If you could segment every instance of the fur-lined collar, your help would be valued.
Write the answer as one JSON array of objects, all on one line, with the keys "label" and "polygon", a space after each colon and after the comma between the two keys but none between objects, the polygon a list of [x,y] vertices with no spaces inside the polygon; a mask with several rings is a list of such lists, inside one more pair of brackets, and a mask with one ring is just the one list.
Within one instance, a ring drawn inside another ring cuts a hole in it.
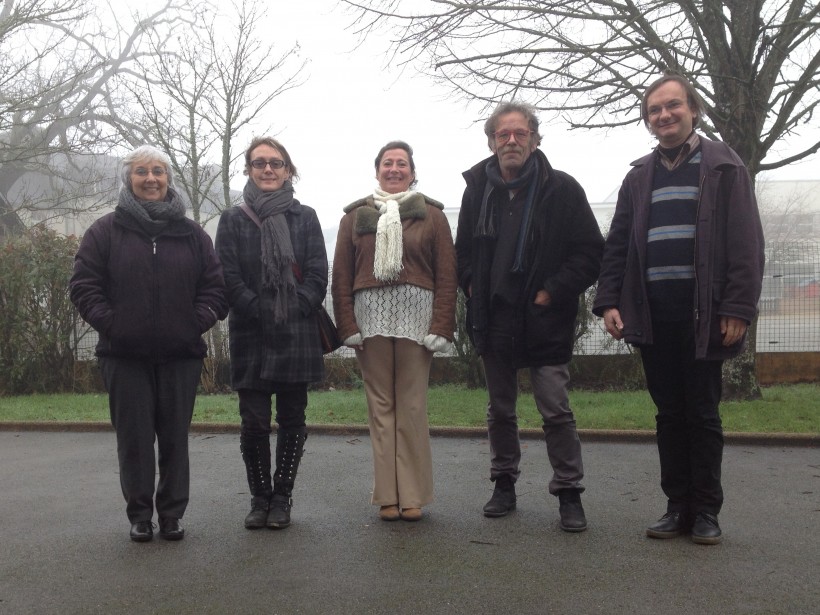
[{"label": "fur-lined collar", "polygon": [[[380,214],[371,195],[351,203],[343,209],[346,214],[356,209],[355,231],[359,234],[376,233]],[[410,219],[425,219],[427,214],[426,204],[428,204],[443,210],[443,204],[428,197],[417,191],[409,198],[398,206],[401,220]]]}]

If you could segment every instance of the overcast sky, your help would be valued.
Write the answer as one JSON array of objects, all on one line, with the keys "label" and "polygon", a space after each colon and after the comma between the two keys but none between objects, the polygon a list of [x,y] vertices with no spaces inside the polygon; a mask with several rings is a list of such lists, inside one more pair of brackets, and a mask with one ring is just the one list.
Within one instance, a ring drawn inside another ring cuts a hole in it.
[{"label": "overcast sky", "polygon": [[[419,75],[414,68],[388,65],[389,36],[371,36],[361,45],[352,29],[346,29],[352,19],[335,0],[312,0],[303,3],[268,1],[263,32],[269,32],[276,49],[287,50],[292,41],[299,41],[302,57],[309,60],[306,84],[277,98],[263,121],[273,126],[272,132],[288,149],[302,177],[295,187],[298,199],[317,210],[324,227],[336,227],[345,205],[372,192],[376,185],[374,159],[380,147],[391,139],[404,139],[414,148],[419,190],[451,207],[459,207],[464,185],[461,173],[489,154],[482,128],[483,118],[479,105],[467,105],[445,88]],[[542,125],[542,148],[555,168],[568,172],[581,182],[591,202],[603,201],[618,188],[630,162],[649,151],[655,142],[637,120],[633,126],[608,132],[569,131],[565,125]],[[812,161],[769,176],[775,179],[818,179],[817,156]],[[233,187],[241,189],[246,179],[239,175],[232,180]],[[241,152],[251,137],[247,136],[235,146]]]}]

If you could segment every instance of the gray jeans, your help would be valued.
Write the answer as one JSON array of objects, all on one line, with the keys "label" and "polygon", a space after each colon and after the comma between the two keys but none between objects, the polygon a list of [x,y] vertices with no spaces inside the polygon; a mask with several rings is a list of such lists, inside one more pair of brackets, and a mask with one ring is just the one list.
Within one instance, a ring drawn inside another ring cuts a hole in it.
[{"label": "gray jeans", "polygon": [[[577,434],[575,418],[569,404],[567,389],[569,378],[568,364],[530,368],[532,387],[537,408],[542,417],[548,456],[553,470],[553,475],[549,484],[549,492],[555,496],[560,489],[583,489],[581,482],[584,475],[580,441]],[[484,366],[489,398],[487,413],[488,430],[491,452],[491,481],[503,475],[510,475],[516,481],[520,474],[519,466],[521,455],[516,408],[518,390],[517,373],[511,354],[512,339],[508,345],[498,336],[492,336],[491,349],[482,356]]]}]

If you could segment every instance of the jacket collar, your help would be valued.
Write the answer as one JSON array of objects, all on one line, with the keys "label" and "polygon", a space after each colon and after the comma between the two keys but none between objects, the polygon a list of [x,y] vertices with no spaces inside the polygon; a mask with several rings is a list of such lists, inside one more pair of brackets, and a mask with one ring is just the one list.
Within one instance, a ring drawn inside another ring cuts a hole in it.
[{"label": "jacket collar", "polygon": [[[699,134],[700,146],[703,156],[702,162],[707,168],[714,169],[721,166],[742,166],[742,162],[737,156],[724,142],[711,140]],[[632,161],[630,165],[637,168],[648,166],[651,168],[654,164],[655,158],[660,155],[656,148],[649,153],[636,160]]]},{"label": "jacket collar", "polygon": [[[149,235],[142,228],[133,217],[119,209],[115,209],[113,213],[113,223],[150,239]],[[193,229],[188,223],[188,219],[184,218],[179,220],[171,220],[159,236],[185,236],[192,233]]]},{"label": "jacket collar", "polygon": [[[371,195],[348,205],[344,209],[345,214],[356,210],[355,230],[359,234],[376,233],[380,214]],[[401,220],[415,219],[422,220],[427,217],[427,203],[443,210],[444,204],[426,197],[421,192],[417,192],[398,206]]]},{"label": "jacket collar", "polygon": [[[550,185],[557,184],[561,179],[558,173],[555,172],[548,159],[541,149],[537,149],[531,154],[541,159],[542,174],[539,180],[542,185]],[[487,179],[486,166],[495,156],[495,154],[481,161],[462,174],[468,184],[471,185],[476,182],[483,187]]]}]

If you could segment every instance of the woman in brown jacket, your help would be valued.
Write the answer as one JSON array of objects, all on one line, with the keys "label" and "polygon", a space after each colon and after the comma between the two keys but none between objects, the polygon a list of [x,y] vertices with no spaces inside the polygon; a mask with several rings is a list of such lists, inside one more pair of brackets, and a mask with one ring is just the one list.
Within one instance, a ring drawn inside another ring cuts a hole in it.
[{"label": "woman in brown jacket", "polygon": [[374,163],[379,184],[373,195],[348,205],[340,224],[333,265],[332,288],[335,319],[344,345],[355,348],[364,381],[374,462],[373,504],[380,506],[379,518],[386,521],[421,519],[423,507],[433,501],[432,463],[427,416],[426,397],[433,352],[449,350],[455,326],[456,262],[451,231],[441,204],[410,188],[417,183],[412,148],[402,141],[393,141],[382,147]]}]

